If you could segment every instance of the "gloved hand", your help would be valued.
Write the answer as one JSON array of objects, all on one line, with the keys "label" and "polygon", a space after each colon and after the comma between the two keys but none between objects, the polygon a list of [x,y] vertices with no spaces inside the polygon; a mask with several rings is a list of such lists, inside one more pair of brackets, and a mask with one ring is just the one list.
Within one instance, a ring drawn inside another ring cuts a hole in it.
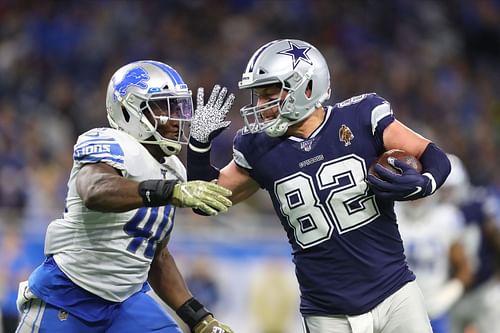
[{"label": "gloved hand", "polygon": [[193,332],[196,333],[234,333],[234,332],[230,327],[225,324],[220,322],[211,315],[207,315],[204,319],[193,328]]},{"label": "gloved hand", "polygon": [[28,281],[23,281],[19,283],[18,293],[16,301],[16,306],[20,314],[21,312],[22,314],[24,304],[30,300],[36,298],[36,297],[31,291],[28,285]]},{"label": "gloved hand", "polygon": [[199,209],[205,213],[212,216],[216,215],[221,212],[226,212],[232,203],[227,197],[233,195],[231,191],[215,183],[198,180],[181,183],[177,183],[174,187],[171,198],[171,203],[178,207],[187,207]]},{"label": "gloved hand", "polygon": [[367,177],[367,181],[375,195],[379,198],[396,201],[402,201],[415,200],[430,195],[432,192],[432,183],[431,178],[424,174],[421,174],[412,167],[405,163],[394,158],[393,165],[394,167],[402,171],[402,174],[397,174],[388,170],[380,165],[379,164],[375,165],[374,170],[380,177],[380,179],[373,175],[369,174]]},{"label": "gloved hand", "polygon": [[213,89],[207,104],[204,105],[204,89],[200,87],[197,93],[197,104],[194,116],[191,122],[191,133],[190,144],[196,148],[208,150],[211,142],[217,135],[230,125],[231,121],[225,121],[226,116],[230,109],[234,101],[235,95],[231,94],[226,98],[227,92],[227,88],[223,87],[222,90],[219,85],[215,85]]}]

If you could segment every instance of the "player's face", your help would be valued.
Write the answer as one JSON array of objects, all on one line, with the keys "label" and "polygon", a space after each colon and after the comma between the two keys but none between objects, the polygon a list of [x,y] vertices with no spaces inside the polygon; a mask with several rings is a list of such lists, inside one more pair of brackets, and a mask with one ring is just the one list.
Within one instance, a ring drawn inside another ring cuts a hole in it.
[{"label": "player's face", "polygon": [[[164,102],[150,102],[150,106],[153,112],[156,117],[167,117],[168,121],[164,124],[158,122],[157,130],[159,134],[168,139],[177,140],[180,128],[178,120],[170,119],[173,118],[180,118],[180,110],[178,105],[170,105],[170,115],[167,108],[163,106]],[[148,120],[153,124],[154,124],[152,117],[148,116]]]},{"label": "player's face", "polygon": [[[286,92],[282,91],[281,87],[276,85],[271,85],[273,86],[268,86],[260,88],[255,88],[254,92],[257,99],[257,104],[256,102],[257,107],[264,105],[272,101],[278,100],[282,101],[286,96]],[[279,114],[278,104],[276,106],[268,109],[260,113],[260,115],[264,121],[275,119]]]}]

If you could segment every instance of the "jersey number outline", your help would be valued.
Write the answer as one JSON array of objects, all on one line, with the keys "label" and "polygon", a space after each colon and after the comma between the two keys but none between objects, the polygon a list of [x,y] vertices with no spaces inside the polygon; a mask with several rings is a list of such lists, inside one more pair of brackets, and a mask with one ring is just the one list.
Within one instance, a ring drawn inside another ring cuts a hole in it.
[{"label": "jersey number outline", "polygon": [[[335,226],[340,234],[356,229],[371,222],[381,215],[373,194],[369,194],[369,187],[365,181],[366,175],[366,166],[364,160],[355,154],[351,154],[326,162],[322,163],[315,175],[316,179],[301,171],[286,177],[275,182],[274,187],[275,196],[279,199],[281,212],[294,232],[296,242],[303,248],[308,248],[321,243],[331,238]],[[315,186],[315,180],[320,191],[330,190],[326,198],[322,203]]]},{"label": "jersey number outline", "polygon": [[[172,228],[173,223],[167,223],[172,220],[174,208],[171,206],[164,206],[164,210],[159,207],[146,208],[144,207],[138,209],[136,213],[125,225],[123,229],[128,235],[133,237],[127,247],[127,251],[135,254],[144,241],[148,241],[144,252],[144,256],[147,258],[153,258],[156,247],[156,243],[166,236]],[[169,224],[168,230],[164,233],[167,224]],[[163,213],[158,218],[161,209]],[[156,231],[153,230],[156,225]],[[160,223],[156,222],[161,219]]]}]

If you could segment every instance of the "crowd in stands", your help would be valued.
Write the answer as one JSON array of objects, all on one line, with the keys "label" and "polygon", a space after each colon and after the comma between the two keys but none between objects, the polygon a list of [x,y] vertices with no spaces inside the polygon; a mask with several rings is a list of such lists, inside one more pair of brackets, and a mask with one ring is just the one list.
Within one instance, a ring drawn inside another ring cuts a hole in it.
[{"label": "crowd in stands", "polygon": [[[43,234],[48,223],[63,213],[67,179],[72,162],[72,147],[78,135],[90,128],[107,125],[104,101],[108,79],[115,69],[133,60],[152,59],[168,63],[177,68],[196,96],[196,87],[203,86],[207,92],[216,83],[226,86],[236,94],[236,102],[230,116],[233,121],[231,128],[215,142],[216,165],[224,165],[229,160],[233,134],[242,124],[238,109],[249,102],[249,96],[238,91],[238,82],[250,55],[265,42],[280,38],[295,38],[309,41],[325,55],[332,73],[332,104],[354,95],[376,92],[390,101],[397,118],[439,143],[444,149],[459,156],[464,162],[474,185],[486,187],[500,198],[500,36],[500,0],[406,1],[255,0],[87,1],[7,1],[0,1],[0,247],[4,250],[0,260],[11,269],[0,272],[0,301],[10,299],[8,295],[31,264],[40,262],[43,246]],[[33,261],[19,259],[20,248],[26,253],[32,253]],[[13,238],[12,233],[21,233],[23,237]]]}]

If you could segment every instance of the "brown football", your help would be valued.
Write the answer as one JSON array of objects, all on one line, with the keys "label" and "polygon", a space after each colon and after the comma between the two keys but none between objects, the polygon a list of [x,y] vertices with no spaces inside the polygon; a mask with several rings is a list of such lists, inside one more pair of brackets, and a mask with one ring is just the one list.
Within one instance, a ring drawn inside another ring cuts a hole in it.
[{"label": "brown football", "polygon": [[368,173],[378,177],[378,174],[375,172],[374,167],[377,163],[381,165],[385,168],[394,173],[401,174],[401,170],[393,167],[388,161],[392,158],[397,159],[413,167],[417,172],[422,173],[422,167],[421,163],[415,156],[411,155],[403,150],[397,149],[393,149],[383,153],[380,157],[375,160],[370,167]]}]

